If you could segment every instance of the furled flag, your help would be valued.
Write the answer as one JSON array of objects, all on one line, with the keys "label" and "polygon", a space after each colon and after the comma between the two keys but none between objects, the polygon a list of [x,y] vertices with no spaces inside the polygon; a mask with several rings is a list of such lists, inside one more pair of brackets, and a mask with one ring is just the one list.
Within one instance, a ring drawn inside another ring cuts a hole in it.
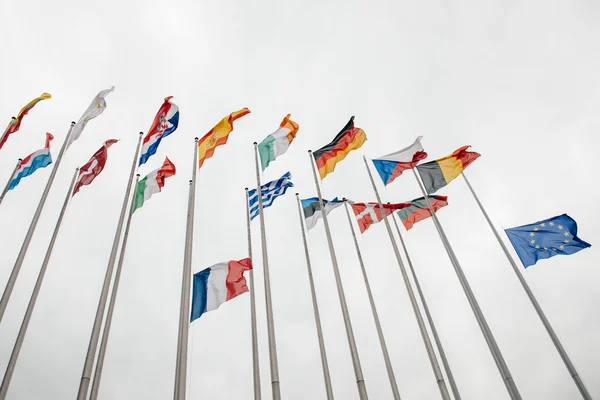
[{"label": "furled flag", "polygon": [[[291,176],[290,172],[287,172],[279,179],[267,183],[261,186],[262,203],[263,209],[271,206],[276,198],[284,194],[288,188],[294,186],[291,180]],[[248,192],[250,215],[251,220],[259,215],[259,202],[256,188]]]},{"label": "furled flag", "polygon": [[[303,210],[305,217],[306,229],[309,230],[316,226],[318,220],[322,218],[323,214],[320,205],[319,198],[317,197],[310,198],[301,200]],[[325,209],[325,213],[328,215],[332,210],[342,205],[343,201],[339,200],[336,196],[336,198],[332,200],[323,199]]]},{"label": "furled flag", "polygon": [[354,123],[354,117],[353,115],[345,126],[335,137],[332,142],[317,150],[313,151],[313,155],[322,180],[330,173],[334,171],[336,164],[344,159],[350,151],[360,148],[367,139],[364,131],[360,128],[355,128]]},{"label": "furled flag", "polygon": [[[416,223],[432,216],[431,212],[424,197],[422,197],[403,204],[405,206],[398,210],[397,214],[400,218],[406,230],[410,230],[413,226]],[[433,196],[428,196],[430,202],[436,214],[439,209],[448,205],[447,197],[445,196],[431,195]]]},{"label": "furled flag", "polygon": [[46,138],[45,147],[32,153],[26,157],[20,162],[19,166],[15,172],[9,185],[8,190],[14,189],[19,183],[21,179],[34,173],[37,169],[46,167],[52,163],[50,151],[50,143],[54,138],[52,134],[46,132]]},{"label": "furled flag", "polygon": [[577,225],[576,221],[566,214],[565,214],[531,224],[508,229],[505,230],[515,250],[525,267],[533,265],[540,259],[546,259],[558,255],[569,255],[592,246],[578,237],[577,236]]},{"label": "furled flag", "polygon": [[177,129],[179,121],[179,110],[178,106],[171,102],[173,96],[169,96],[164,99],[164,102],[157,113],[150,128],[143,141],[139,165],[146,163],[149,158],[156,153],[157,149],[160,144],[161,140],[171,134]]},{"label": "furled flag", "polygon": [[250,113],[249,108],[243,108],[243,109],[232,113],[224,118],[216,125],[203,137],[198,141],[198,148],[199,168],[201,168],[205,160],[212,157],[216,147],[226,144],[229,136],[233,129],[233,122],[238,119]]},{"label": "furled flag", "polygon": [[467,151],[470,146],[463,146],[450,155],[427,163],[421,164],[416,167],[422,179],[428,194],[433,193],[450,183],[454,179],[459,176],[462,171],[480,156],[479,153]]},{"label": "furled flag", "polygon": [[88,122],[103,113],[106,108],[106,102],[105,97],[110,93],[114,91],[115,87],[113,86],[109,89],[103,90],[98,93],[93,100],[89,106],[80,118],[72,130],[67,147],[80,137],[83,130],[86,126]]},{"label": "furled flag", "polygon": [[174,164],[166,157],[162,166],[158,169],[148,174],[148,175],[138,182],[133,205],[133,212],[142,206],[153,194],[161,192],[161,191],[165,184],[165,179],[176,174],[176,169]]},{"label": "furled flag", "polygon": [[[372,203],[350,203],[358,223],[361,233],[364,233],[370,226],[383,220],[384,218],[378,203],[370,202]],[[404,203],[400,203],[396,204],[383,204],[385,215],[389,215],[393,212],[404,207]]]},{"label": "furled flag", "polygon": [[390,184],[394,179],[398,177],[406,170],[415,168],[418,162],[426,158],[427,154],[422,147],[421,142],[422,136],[419,136],[413,144],[396,152],[372,160],[373,163],[385,185]]},{"label": "furled flag", "polygon": [[299,128],[298,124],[290,119],[290,114],[288,114],[281,123],[279,128],[273,133],[267,136],[258,146],[258,150],[260,155],[262,170],[264,171],[269,164],[279,156],[285,153],[295,138]]},{"label": "furled flag", "polygon": [[90,159],[86,164],[81,167],[79,173],[73,192],[73,196],[79,191],[82,186],[91,184],[96,177],[101,173],[105,166],[107,160],[109,147],[118,142],[116,139],[110,139],[105,141],[103,145]]},{"label": "furled flag", "polygon": [[252,269],[251,258],[249,258],[219,263],[194,274],[193,278],[192,301],[190,323],[199,318],[206,312],[217,309],[221,304],[249,291],[244,272]]},{"label": "furled flag", "polygon": [[25,105],[19,112],[17,116],[11,120],[8,127],[5,132],[0,139],[0,150],[6,142],[9,136],[19,130],[22,120],[35,105],[39,102],[46,99],[50,99],[51,95],[47,93],[42,93],[40,96],[34,99]]}]

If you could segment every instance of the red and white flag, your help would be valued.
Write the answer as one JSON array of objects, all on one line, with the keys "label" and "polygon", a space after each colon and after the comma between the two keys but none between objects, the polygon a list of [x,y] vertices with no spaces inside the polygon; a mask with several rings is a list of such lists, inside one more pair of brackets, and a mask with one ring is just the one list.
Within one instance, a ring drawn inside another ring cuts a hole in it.
[{"label": "red and white flag", "polygon": [[111,139],[104,142],[103,146],[93,155],[87,163],[80,168],[78,178],[73,192],[73,196],[77,193],[82,186],[91,184],[96,177],[101,173],[106,163],[108,155],[108,148],[119,141],[115,139]]},{"label": "red and white flag", "polygon": [[[361,231],[363,234],[370,226],[383,220],[383,215],[379,204],[374,202],[370,203],[352,203],[351,205]],[[385,215],[390,215],[395,211],[406,207],[406,204],[402,203],[398,203],[396,204],[384,204],[383,207]]]}]

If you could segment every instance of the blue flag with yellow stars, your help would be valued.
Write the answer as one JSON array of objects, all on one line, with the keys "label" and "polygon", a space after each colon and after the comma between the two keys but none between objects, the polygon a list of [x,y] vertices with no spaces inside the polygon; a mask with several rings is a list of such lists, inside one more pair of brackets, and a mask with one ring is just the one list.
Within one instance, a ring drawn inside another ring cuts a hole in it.
[{"label": "blue flag with yellow stars", "polygon": [[514,248],[525,267],[533,265],[540,259],[546,259],[558,255],[569,255],[592,246],[577,237],[577,222],[566,214],[564,214],[543,221],[539,221],[535,223],[505,230]]}]

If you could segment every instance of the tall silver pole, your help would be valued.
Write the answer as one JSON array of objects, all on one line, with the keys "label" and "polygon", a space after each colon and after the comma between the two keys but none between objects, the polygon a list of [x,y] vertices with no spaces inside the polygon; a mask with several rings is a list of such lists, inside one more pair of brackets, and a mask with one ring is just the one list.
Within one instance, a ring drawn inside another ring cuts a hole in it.
[{"label": "tall silver pole", "polygon": [[417,181],[428,206],[432,214],[432,218],[436,227],[463,289],[490,350],[504,382],[511,399],[518,400],[522,399],[506,363],[475,297],[457,258],[438,219],[434,209],[431,204],[427,193],[414,168],[413,173]]},{"label": "tall silver pole", "polygon": [[536,299],[525,279],[520,272],[518,267],[501,238],[471,185],[463,171],[462,175],[470,191],[494,234],[520,282],[528,296],[532,304],[548,333],[550,337],[581,394],[583,399],[588,400],[592,399],[585,385],[561,343],[555,332]]},{"label": "tall silver pole", "polygon": [[12,116],[14,117],[11,117],[11,120],[7,126],[3,133],[0,137],[0,144],[4,140],[7,133],[7,132],[12,124],[13,124],[14,120],[16,120],[16,117]]},{"label": "tall silver pole", "polygon": [[[367,400],[368,398],[362,370],[349,313],[340,274],[336,255],[328,222],[327,213],[323,212],[322,214],[334,273],[336,285],[345,325],[354,371],[360,399]],[[311,150],[308,150],[309,156],[320,205],[321,211],[325,209],[318,178],[314,158]]]},{"label": "tall silver pole", "polygon": [[178,351],[176,363],[176,372],[174,400],[185,400],[187,393],[187,375],[190,311],[191,280],[193,250],[194,218],[195,208],[195,198],[198,155],[198,139],[196,136],[195,141],[192,179],[190,182],[187,217],[184,259],[182,278],[178,343]]},{"label": "tall silver pole", "polygon": [[39,293],[47,268],[60,227],[67,208],[78,173],[79,169],[77,167],[73,177],[65,199],[48,247],[40,270],[29,302],[14,346],[8,363],[0,389],[0,400],[6,399],[7,394],[18,358]]},{"label": "tall silver pole", "polygon": [[22,160],[23,159],[19,158],[12,173],[9,178],[6,185],[3,190],[0,196],[0,203],[2,202],[9,189],[11,183],[14,177],[16,172],[22,161]]},{"label": "tall silver pole", "polygon": [[269,268],[268,259],[266,237],[264,217],[260,176],[258,147],[256,142],[254,142],[256,175],[257,185],[257,192],[259,207],[259,214],[261,230],[261,236],[264,282],[267,322],[271,380],[273,400],[281,400],[277,353],[272,303]]},{"label": "tall silver pole", "polygon": [[321,359],[324,378],[327,397],[328,400],[333,400],[334,398],[327,358],[320,316],[314,283],[311,261],[309,255],[304,224],[304,217],[298,193],[296,193],[302,236],[304,247],[312,301],[313,309],[317,331]]},{"label": "tall silver pole", "polygon": [[382,204],[381,200],[366,158],[364,155],[363,159],[384,220],[388,233],[404,282],[419,328],[437,383],[442,399],[447,400],[451,400],[451,398],[430,339],[422,316],[407,273],[402,260],[388,220]]},{"label": "tall silver pole", "polygon": [[374,300],[359,245],[357,240],[352,221],[348,208],[347,203],[344,198],[344,206],[351,231],[361,270],[368,296],[371,309],[375,323],[378,336],[386,367],[387,372],[391,387],[394,399],[399,400],[400,396],[391,361],[388,351]]},{"label": "tall silver pole", "polygon": [[[254,392],[254,400],[261,400],[260,372],[258,346],[258,338],[256,314],[255,285],[253,269],[249,270],[250,290],[251,320],[252,342],[253,376]],[[248,188],[245,188],[246,196],[246,204],[248,244],[248,255],[253,263],[251,235],[251,227],[249,203]]]},{"label": "tall silver pole", "polygon": [[[114,279],[106,317],[96,363],[90,396],[90,400],[96,400],[98,396],[99,387],[101,379],[108,340],[110,332],[112,321],[120,280],[122,270],[132,217],[134,209],[133,205],[137,190],[133,190],[122,243]],[[139,175],[137,173],[133,188],[136,188],[139,180]]]},{"label": "tall silver pole", "polygon": [[35,212],[15,263],[10,275],[4,291],[0,300],[0,324],[4,314],[18,276],[29,246],[40,216],[56,174],[64,153],[75,122],[71,122],[71,125],[60,150],[49,177],[47,183]]},{"label": "tall silver pole", "polygon": [[85,400],[88,392],[95,355],[100,335],[100,331],[105,311],[109,288],[111,282],[123,225],[136,168],[143,132],[140,132],[138,141],[132,164],[118,223],[116,230],[104,280],[99,301],[91,335],[78,391],[77,400]]},{"label": "tall silver pole", "polygon": [[462,400],[452,373],[451,369],[434,323],[433,318],[430,312],[424,295],[411,260],[394,214],[391,215],[402,246],[406,258],[418,293],[424,310],[441,359],[453,393],[455,400]]}]

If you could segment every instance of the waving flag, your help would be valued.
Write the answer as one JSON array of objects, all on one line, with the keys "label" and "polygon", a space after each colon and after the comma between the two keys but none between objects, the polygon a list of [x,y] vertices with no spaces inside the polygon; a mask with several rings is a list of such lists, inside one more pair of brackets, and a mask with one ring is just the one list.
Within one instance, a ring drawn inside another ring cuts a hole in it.
[{"label": "waving flag", "polygon": [[172,133],[177,129],[179,121],[179,107],[169,100],[174,96],[169,96],[165,98],[163,103],[155,117],[151,127],[148,132],[143,141],[139,165],[146,163],[149,158],[156,153],[158,147],[162,139]]},{"label": "waving flag", "polygon": [[427,154],[422,147],[421,142],[422,136],[419,136],[414,143],[407,147],[396,152],[372,160],[373,163],[385,185],[390,184],[394,179],[398,177],[406,170],[415,168],[418,162],[426,158]]},{"label": "waving flag", "polygon": [[461,174],[463,170],[479,157],[479,153],[467,151],[470,146],[463,146],[448,156],[426,163],[416,166],[428,194],[433,193],[445,186]]},{"label": "waving flag", "polygon": [[234,112],[224,118],[203,137],[198,141],[198,148],[199,168],[201,168],[205,160],[212,157],[216,147],[226,144],[228,139],[229,134],[233,131],[233,122],[238,119],[250,113],[249,108],[244,108],[244,109]]},{"label": "waving flag", "polygon": [[39,102],[46,99],[50,99],[51,95],[48,93],[43,93],[38,97],[31,101],[20,110],[18,114],[15,118],[11,120],[7,129],[0,139],[0,150],[6,142],[9,136],[19,130],[22,120],[35,105]]},{"label": "waving flag", "polygon": [[103,146],[96,152],[86,164],[81,167],[79,173],[73,192],[73,196],[79,191],[82,186],[91,184],[96,177],[101,173],[105,166],[107,160],[109,147],[118,142],[116,139],[111,139],[104,142]]},{"label": "waving flag", "polygon": [[[319,198],[317,197],[310,198],[301,200],[301,202],[305,218],[306,229],[309,230],[316,226],[318,220],[323,217],[323,213],[320,206]],[[328,215],[332,210],[342,205],[343,201],[339,200],[336,196],[336,198],[332,200],[323,199],[325,209],[325,213]]]},{"label": "waving flag", "polygon": [[298,124],[290,119],[290,114],[288,114],[281,123],[279,128],[273,133],[267,136],[258,146],[258,150],[260,155],[262,170],[264,171],[269,164],[279,156],[285,153],[296,136],[299,128]]},{"label": "waving flag", "polygon": [[190,322],[200,318],[205,312],[215,310],[222,304],[244,293],[249,291],[246,280],[244,276],[244,272],[252,269],[252,264],[250,258],[246,258],[241,260],[218,263],[193,275],[193,279],[192,300]]},{"label": "waving flag", "polygon": [[[414,225],[416,223],[432,216],[432,214],[426,202],[424,197],[422,197],[407,203],[401,203],[405,206],[398,210],[397,214],[400,218],[406,230],[410,230]],[[432,196],[428,196],[430,202],[436,214],[439,209],[448,205],[447,196],[442,196],[434,195]]]},{"label": "waving flag", "polygon": [[166,157],[162,166],[158,169],[152,172],[138,182],[133,205],[133,212],[142,206],[153,194],[161,192],[161,191],[165,184],[165,179],[176,174],[176,169],[174,164]]},{"label": "waving flag", "polygon": [[73,129],[70,137],[67,146],[69,146],[76,140],[80,137],[83,130],[87,125],[88,122],[93,119],[102,114],[106,108],[106,102],[105,97],[110,93],[114,91],[115,87],[113,86],[109,89],[103,90],[98,93],[89,106],[80,118],[76,124]]},{"label": "waving flag", "polygon": [[43,168],[51,164],[52,162],[50,151],[50,143],[54,138],[52,134],[46,132],[46,140],[44,148],[36,151],[24,158],[13,176],[9,186],[8,190],[12,190],[18,185],[22,178],[26,177],[34,173],[38,169]]},{"label": "waving flag", "polygon": [[[293,187],[294,186],[291,180],[291,175],[289,171],[279,179],[265,184],[261,186],[262,203],[263,209],[271,206],[275,199],[285,193],[289,187]],[[260,211],[257,190],[253,189],[248,192],[250,212],[250,218],[251,220],[258,216]]]},{"label": "waving flag", "polygon": [[[384,219],[381,209],[378,203],[370,202],[372,203],[352,203],[351,205],[359,226],[361,233],[363,233],[373,224],[380,222]],[[405,203],[399,203],[397,204],[384,204],[383,208],[386,216],[397,210],[405,207]]]}]

